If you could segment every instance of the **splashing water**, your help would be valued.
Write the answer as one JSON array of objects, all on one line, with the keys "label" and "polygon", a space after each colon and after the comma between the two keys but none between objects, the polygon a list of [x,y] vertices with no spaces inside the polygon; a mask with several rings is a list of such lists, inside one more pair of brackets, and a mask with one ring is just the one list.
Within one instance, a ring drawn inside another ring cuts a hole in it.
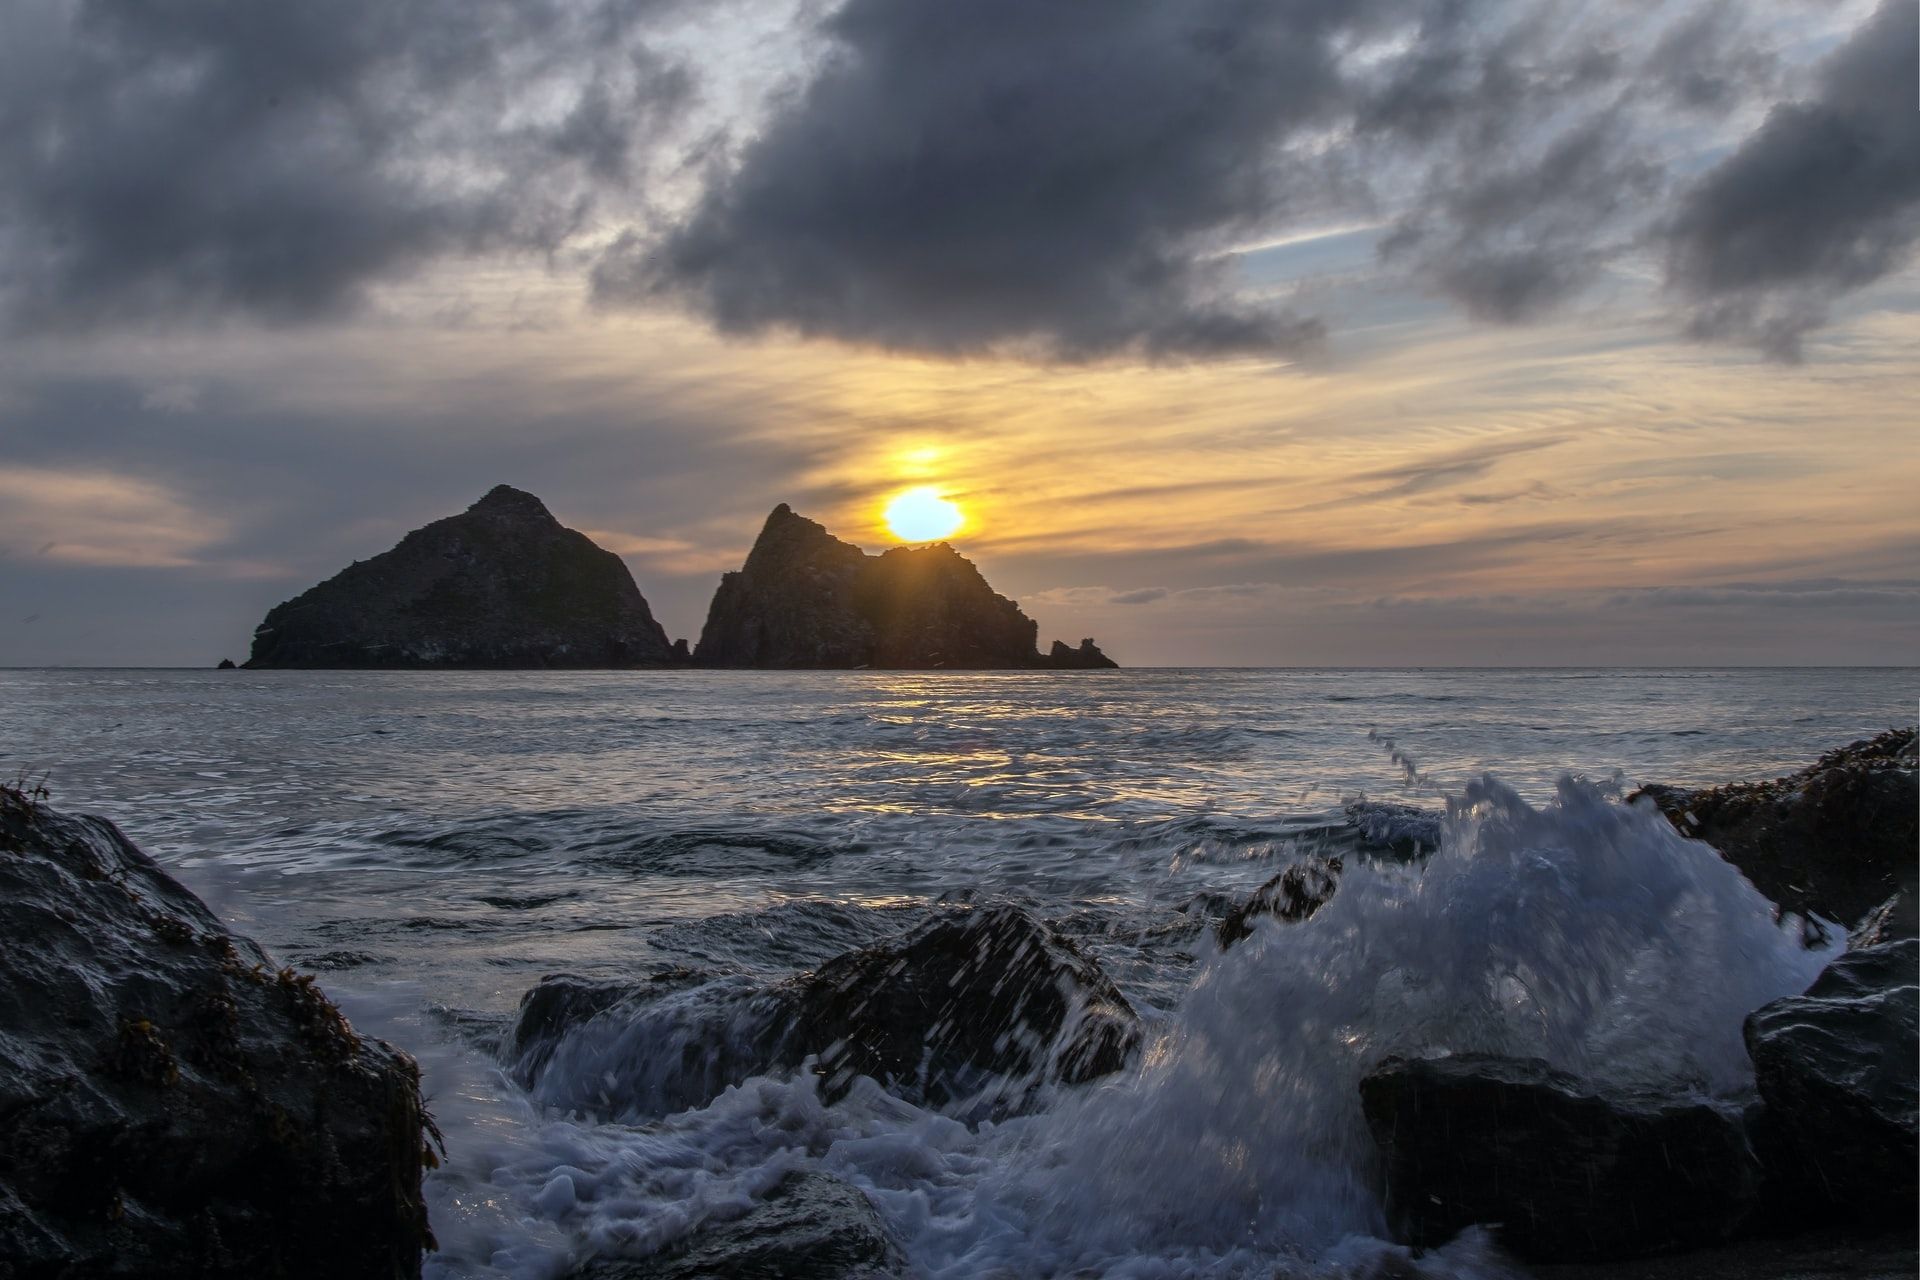
[{"label": "splashing water", "polygon": [[[1803,949],[1797,929],[1709,848],[1681,837],[1650,808],[1623,806],[1592,783],[1563,777],[1554,798],[1537,808],[1489,776],[1450,799],[1439,850],[1421,866],[1350,862],[1331,902],[1300,924],[1261,920],[1245,943],[1204,956],[1186,995],[1130,1072],[1078,1090],[1057,1090],[1041,1113],[975,1128],[891,1097],[866,1080],[833,1106],[823,1104],[810,1073],[750,1079],[702,1106],[643,1123],[554,1117],[471,1061],[428,1063],[442,1090],[460,1093],[453,1163],[435,1179],[438,1275],[558,1275],[573,1240],[586,1252],[642,1253],[671,1242],[708,1217],[738,1214],[795,1168],[820,1168],[862,1187],[927,1276],[1094,1274],[1131,1277],[1270,1273],[1276,1265],[1340,1275],[1389,1250],[1357,1085],[1384,1056],[1475,1051],[1534,1057],[1613,1084],[1652,1083],[1724,1095],[1751,1084],[1739,1025],[1753,1007],[1805,987],[1833,953]],[[663,1057],[685,1053],[674,1037],[621,1037],[621,1059],[599,1052],[545,1094],[608,1098],[658,1096]],[[1420,1262],[1426,1275],[1494,1275],[1503,1265],[1484,1239],[1470,1236]]]}]

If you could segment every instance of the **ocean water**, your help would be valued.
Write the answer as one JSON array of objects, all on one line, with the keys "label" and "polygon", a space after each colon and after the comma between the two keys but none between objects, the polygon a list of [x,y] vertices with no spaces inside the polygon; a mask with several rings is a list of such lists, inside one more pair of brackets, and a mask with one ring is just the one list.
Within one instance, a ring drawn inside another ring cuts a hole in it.
[{"label": "ocean water", "polygon": [[[289,963],[316,970],[355,1021],[419,1056],[448,1157],[430,1180],[439,1276],[559,1276],[588,1252],[641,1253],[746,1207],[792,1169],[822,1169],[862,1188],[924,1276],[1360,1274],[1389,1252],[1354,1085],[1386,1053],[1479,1050],[1531,1054],[1601,1077],[1735,1093],[1748,1082],[1739,1020],[1764,1000],[1802,988],[1823,963],[1730,867],[1617,795],[1638,782],[1707,783],[1778,775],[1837,745],[1914,719],[1920,671],[1693,670],[1127,671],[1104,673],[459,673],[0,671],[0,774],[45,774],[58,806],[110,816],[234,924]],[[1148,1023],[1147,1046],[1133,1069],[1095,1084],[1044,1091],[1029,1112],[996,1121],[916,1107],[865,1082],[829,1106],[807,1072],[751,1076],[702,1105],[670,1111],[648,1087],[703,1055],[692,1028],[727,990],[766,982],[911,927],[941,903],[1016,901],[1094,954]],[[530,1094],[511,1079],[500,1043],[521,995],[547,972],[635,978],[670,966],[712,976],[646,1025],[594,1025]],[[1342,853],[1349,867],[1331,904],[1301,925],[1261,924],[1247,943],[1221,953],[1205,916],[1310,852]],[[1485,1241],[1470,1237],[1417,1263],[1425,1275],[1493,1276],[1503,1265]]]}]

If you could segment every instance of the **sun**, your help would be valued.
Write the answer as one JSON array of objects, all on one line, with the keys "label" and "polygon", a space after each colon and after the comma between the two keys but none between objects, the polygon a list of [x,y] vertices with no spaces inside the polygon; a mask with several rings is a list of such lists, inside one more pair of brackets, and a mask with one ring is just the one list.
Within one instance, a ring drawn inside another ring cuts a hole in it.
[{"label": "sun", "polygon": [[884,511],[884,520],[891,533],[902,542],[913,543],[938,541],[949,537],[963,525],[965,518],[959,506],[943,497],[939,489],[929,486],[921,486],[905,490],[890,500]]}]

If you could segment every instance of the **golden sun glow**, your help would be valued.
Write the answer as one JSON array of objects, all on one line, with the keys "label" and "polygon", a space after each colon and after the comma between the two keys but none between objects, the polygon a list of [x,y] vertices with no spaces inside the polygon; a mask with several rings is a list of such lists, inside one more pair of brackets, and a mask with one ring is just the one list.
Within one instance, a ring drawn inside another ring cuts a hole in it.
[{"label": "golden sun glow", "polygon": [[902,542],[913,543],[938,541],[949,537],[961,527],[965,518],[959,507],[944,497],[938,489],[930,486],[918,486],[901,492],[890,500],[883,513],[884,520],[891,533]]}]

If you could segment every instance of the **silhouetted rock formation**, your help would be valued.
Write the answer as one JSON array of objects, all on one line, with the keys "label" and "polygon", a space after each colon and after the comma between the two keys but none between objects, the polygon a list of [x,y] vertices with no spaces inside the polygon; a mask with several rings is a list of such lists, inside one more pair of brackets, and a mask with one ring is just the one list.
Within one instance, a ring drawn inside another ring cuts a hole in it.
[{"label": "silhouetted rock formation", "polygon": [[1628,799],[1651,798],[1681,832],[1708,842],[1781,908],[1803,914],[1809,911],[1851,927],[1879,906],[1889,906],[1876,937],[1912,936],[1915,930],[1916,847],[1920,840],[1920,776],[1916,772],[1916,731],[1899,728],[1830,752],[1806,769],[1779,779],[1690,790],[1650,784]]},{"label": "silhouetted rock formation", "polygon": [[1056,640],[1052,644],[1044,665],[1064,669],[1114,669],[1120,665],[1102,652],[1092,638],[1084,638],[1077,649],[1068,647],[1064,642]]},{"label": "silhouetted rock formation", "polygon": [[670,664],[676,655],[621,558],[557,522],[537,497],[502,484],[465,511],[413,531],[391,550],[347,569],[270,612],[254,636],[249,668],[304,667],[604,668]]},{"label": "silhouetted rock formation", "polygon": [[782,504],[773,510],[741,570],[723,575],[694,656],[701,666],[791,668],[1081,668],[1117,666],[1088,639],[1076,651],[1058,643],[1045,658],[1037,650],[1037,626],[1014,602],[995,593],[973,564],[945,543],[916,548],[900,547],[872,557]]},{"label": "silhouetted rock formation", "polygon": [[360,1037],[308,977],[278,970],[251,940],[230,933],[204,905],[103,819],[60,815],[20,791],[0,786],[0,1006],[0,1275],[236,1280],[270,1276],[417,1277],[430,1237],[421,1193],[426,1127],[413,1060],[382,1042]]},{"label": "silhouetted rock formation", "polygon": [[236,664],[230,659],[224,658],[219,661],[216,667],[217,670],[232,670],[237,669]]}]

